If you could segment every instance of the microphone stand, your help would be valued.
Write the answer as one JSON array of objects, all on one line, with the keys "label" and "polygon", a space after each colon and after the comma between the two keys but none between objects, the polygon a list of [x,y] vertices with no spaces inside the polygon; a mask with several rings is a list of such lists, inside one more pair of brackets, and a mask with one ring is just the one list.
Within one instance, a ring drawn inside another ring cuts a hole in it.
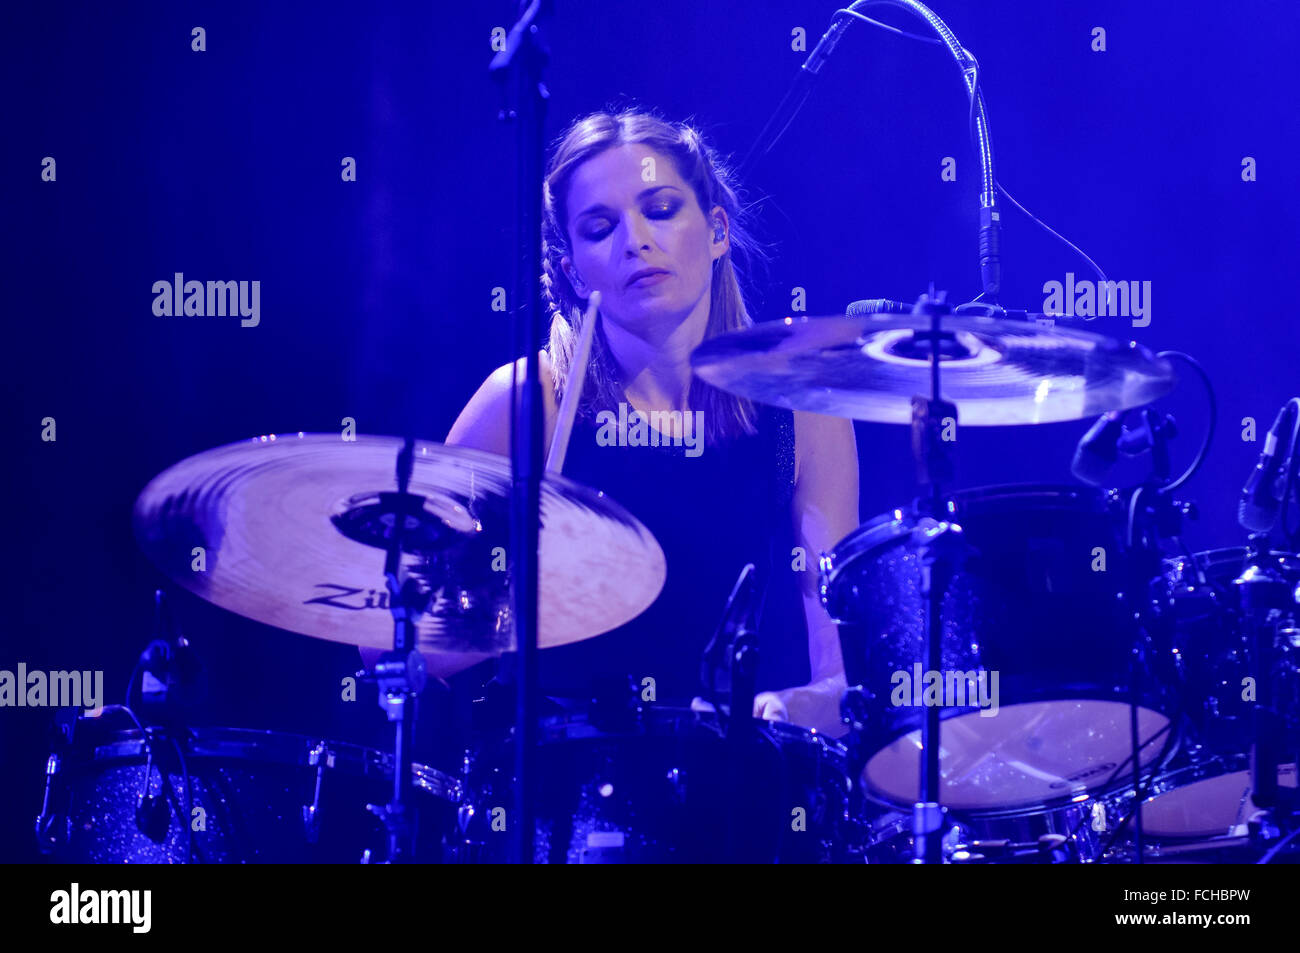
[{"label": "microphone stand", "polygon": [[1152,474],[1134,493],[1151,495],[1155,501],[1134,513],[1124,541],[1128,576],[1123,591],[1138,594],[1134,611],[1137,627],[1130,655],[1129,718],[1131,771],[1134,796],[1133,820],[1134,864],[1145,864],[1145,844],[1143,805],[1147,792],[1142,780],[1141,750],[1151,741],[1140,739],[1138,714],[1143,698],[1145,676],[1153,659],[1159,657],[1152,645],[1171,646],[1176,643],[1176,617],[1161,606],[1163,595],[1158,589],[1164,575],[1163,560],[1156,541],[1181,536],[1184,518],[1196,518],[1195,505],[1177,500],[1170,494],[1183,480],[1173,480],[1169,444],[1178,431],[1171,417],[1148,407],[1141,411],[1143,425],[1131,443],[1136,449],[1125,449],[1125,434],[1117,440],[1117,449],[1130,454],[1149,450],[1152,456]]},{"label": "microphone stand", "polygon": [[542,18],[550,13],[550,0],[522,0],[520,18],[508,33],[506,47],[493,58],[488,71],[509,90],[499,119],[514,124],[517,137],[518,252],[514,291],[517,314],[515,329],[516,350],[523,352],[526,370],[520,408],[521,426],[516,426],[512,413],[511,442],[512,482],[510,531],[511,549],[511,606],[516,640],[515,815],[510,825],[509,859],[517,864],[534,862],[536,754],[538,736],[537,661],[539,526],[544,434],[539,360],[542,308],[540,277],[542,270],[540,242],[545,148],[544,123],[548,92],[541,75],[549,56],[539,32]]},{"label": "microphone stand", "polygon": [[978,244],[982,293],[989,303],[996,303],[1001,289],[1000,248],[1000,214],[990,135],[985,102],[978,85],[978,65],[973,56],[963,48],[945,22],[929,8],[914,0],[880,0],[904,9],[925,21],[952,55],[962,73],[970,98],[974,124],[974,139],[981,167],[979,199],[980,205]]},{"label": "microphone stand", "polygon": [[[1263,838],[1294,821],[1293,814],[1300,802],[1296,789],[1280,786],[1277,773],[1286,758],[1297,765],[1295,730],[1296,673],[1294,663],[1279,641],[1286,636],[1279,630],[1297,610],[1296,582],[1272,551],[1267,530],[1250,534],[1245,568],[1233,584],[1238,588],[1243,619],[1247,629],[1255,677],[1255,700],[1251,710],[1252,741],[1250,759],[1252,797],[1256,805],[1264,809],[1275,824],[1252,824],[1252,837]],[[1295,478],[1295,428],[1293,424],[1278,479],[1282,486],[1278,516],[1284,537],[1289,537],[1286,517]],[[1285,404],[1270,432],[1285,427],[1297,404],[1294,398]],[[1247,499],[1243,498],[1240,520],[1246,525],[1259,521],[1246,519]],[[1275,489],[1266,483],[1263,491],[1271,497]]]},{"label": "microphone stand", "polygon": [[728,863],[742,863],[748,859],[744,852],[744,833],[755,828],[746,822],[753,811],[752,792],[758,788],[750,760],[757,731],[752,712],[756,689],[759,656],[754,607],[757,597],[755,567],[751,562],[743,568],[728,600],[718,629],[704,651],[701,672],[708,698],[720,711],[722,697],[728,698],[725,720],[724,737],[728,767],[728,787],[732,808],[726,815],[725,858]]},{"label": "microphone stand", "polygon": [[[951,442],[941,440],[944,418],[957,419],[957,406],[941,399],[940,374],[942,342],[953,334],[941,330],[941,317],[952,310],[943,305],[943,294],[936,297],[932,294],[922,296],[912,313],[931,316],[929,333],[917,332],[916,337],[930,339],[931,397],[912,397],[912,449],[918,480],[929,495],[929,518],[919,519],[909,544],[918,555],[921,572],[921,594],[925,618],[924,645],[927,671],[936,672],[941,669],[942,645],[942,603],[948,584],[964,549],[961,526],[955,523],[935,519],[945,511],[944,488],[955,479],[955,460]],[[943,809],[941,805],[941,705],[925,705],[922,732],[922,755],[919,783],[920,797],[913,810],[913,864],[936,864],[943,862]]]},{"label": "microphone stand", "polygon": [[[737,622],[728,652],[731,674],[730,708],[727,716],[725,741],[731,766],[732,810],[727,812],[727,833],[726,858],[729,863],[742,863],[757,860],[746,855],[744,836],[746,831],[756,829],[743,821],[752,818],[754,811],[753,793],[757,790],[758,780],[751,759],[757,734],[753,711],[759,655],[756,629],[751,623],[751,614],[747,613]],[[778,861],[778,857],[763,860]]]},{"label": "microphone stand", "polygon": [[1267,810],[1276,820],[1289,814],[1297,805],[1296,791],[1279,785],[1278,775],[1288,743],[1286,718],[1280,709],[1276,681],[1287,676],[1288,662],[1278,650],[1276,626],[1270,621],[1274,615],[1296,610],[1295,581],[1287,576],[1272,556],[1267,535],[1258,532],[1250,537],[1246,568],[1234,582],[1241,596],[1242,613],[1248,628],[1256,678],[1256,698],[1252,710],[1253,739],[1250,761],[1252,796],[1256,805]]}]

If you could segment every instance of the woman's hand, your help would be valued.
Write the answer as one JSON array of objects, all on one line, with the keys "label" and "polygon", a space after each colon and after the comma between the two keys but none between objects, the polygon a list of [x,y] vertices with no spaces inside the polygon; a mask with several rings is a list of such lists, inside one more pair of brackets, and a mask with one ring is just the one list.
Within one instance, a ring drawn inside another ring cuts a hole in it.
[{"label": "woman's hand", "polygon": [[[840,719],[840,701],[846,686],[843,674],[809,684],[775,692],[761,692],[755,695],[752,714],[754,718],[770,721],[790,722],[836,738],[847,731]],[[712,712],[717,709],[701,697],[695,697],[690,706],[693,711]]]},{"label": "woman's hand", "polygon": [[[772,721],[788,721],[789,717],[781,692],[762,692],[755,695],[753,708],[752,717]],[[716,708],[711,703],[698,696],[693,699],[690,707],[692,711],[703,712],[715,712]]]},{"label": "woman's hand", "polygon": [[805,685],[783,690],[774,694],[779,698],[787,716],[781,719],[803,727],[816,730],[830,737],[839,737],[847,731],[840,714],[840,701],[847,686],[845,676],[841,673]]},{"label": "woman's hand", "polygon": [[790,720],[787,707],[779,692],[760,692],[754,696],[753,717],[770,721],[778,721],[785,722]]}]

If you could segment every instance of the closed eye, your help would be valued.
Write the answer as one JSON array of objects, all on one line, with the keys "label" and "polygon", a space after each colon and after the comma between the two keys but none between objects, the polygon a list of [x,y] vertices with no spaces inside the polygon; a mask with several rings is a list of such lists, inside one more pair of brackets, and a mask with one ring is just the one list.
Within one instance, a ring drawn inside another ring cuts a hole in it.
[{"label": "closed eye", "polygon": [[645,214],[652,219],[664,219],[671,218],[681,207],[681,202],[671,202],[654,206],[653,208],[647,210]]},{"label": "closed eye", "polygon": [[[683,205],[680,201],[671,201],[664,203],[657,203],[650,207],[645,209],[643,213],[646,217],[655,220],[665,220],[674,217]],[[589,219],[587,225],[594,224],[598,227],[584,230],[583,238],[591,242],[599,242],[608,236],[613,230],[608,220],[600,219]]]}]

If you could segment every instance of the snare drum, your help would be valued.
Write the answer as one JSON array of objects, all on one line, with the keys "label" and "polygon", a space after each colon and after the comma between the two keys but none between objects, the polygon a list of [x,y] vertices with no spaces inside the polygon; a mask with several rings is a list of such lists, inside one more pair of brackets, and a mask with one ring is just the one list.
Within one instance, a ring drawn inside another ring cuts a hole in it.
[{"label": "snare drum", "polygon": [[942,601],[941,672],[924,672],[926,628],[919,553],[911,543],[923,517],[914,510],[898,510],[876,517],[840,542],[822,561],[822,598],[838,623],[849,683],[862,685],[868,700],[868,759],[862,776],[866,790],[883,803],[909,807],[918,797],[920,729],[928,703],[941,708],[941,803],[957,812],[1014,814],[1053,809],[1123,781],[1130,763],[1130,683],[1134,645],[1146,646],[1138,719],[1141,763],[1148,766],[1170,753],[1174,704],[1168,651],[1159,651],[1135,620],[1146,597],[1145,565],[1155,566],[1148,578],[1158,576],[1159,560],[1141,560],[1126,547],[1123,507],[1102,492],[1072,487],[1006,485],[954,494],[941,518],[959,524],[969,552],[952,574]]},{"label": "snare drum", "polygon": [[[70,749],[50,756],[50,798],[42,822],[47,848],[59,861],[83,863],[359,863],[364,850],[382,845],[382,828],[365,806],[387,802],[392,788],[392,757],[373,749],[278,732],[213,727],[193,729],[178,737],[153,728],[143,737],[139,730],[111,730],[97,719],[80,719]],[[448,830],[459,796],[458,781],[432,768],[418,764],[414,772],[426,858],[436,860],[442,831]]]}]

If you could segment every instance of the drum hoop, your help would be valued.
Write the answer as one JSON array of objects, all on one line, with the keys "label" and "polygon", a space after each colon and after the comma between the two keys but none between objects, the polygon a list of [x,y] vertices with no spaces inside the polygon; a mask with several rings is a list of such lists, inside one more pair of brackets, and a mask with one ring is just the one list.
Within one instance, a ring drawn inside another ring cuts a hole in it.
[{"label": "drum hoop", "polygon": [[[1110,508],[1109,492],[1095,488],[1056,484],[999,484],[956,491],[947,495],[950,515],[959,523],[964,513],[975,515],[1011,501],[1025,504],[1022,509],[1070,511],[1106,516]],[[840,571],[857,559],[875,553],[907,536],[920,518],[914,503],[877,514],[838,542],[830,555],[829,585],[833,586]]]},{"label": "drum hoop", "polygon": [[[710,734],[719,739],[723,738],[724,728],[717,713],[696,711],[686,707],[660,705],[637,709],[625,724],[607,731],[594,724],[588,711],[569,712],[543,719],[541,726],[541,743],[546,744],[560,744],[564,742],[659,737],[688,737],[681,729],[707,729]],[[805,745],[821,749],[831,756],[847,757],[847,749],[838,741],[812,729],[785,722],[761,721],[759,727],[786,742]]]},{"label": "drum hoop", "polygon": [[[383,776],[391,774],[391,756],[377,749],[318,737],[271,730],[236,728],[221,726],[201,726],[188,729],[188,737],[177,738],[188,762],[196,761],[206,763],[215,761],[271,764],[310,769],[311,752],[321,744],[334,755],[334,765],[329,770],[364,776]],[[145,756],[146,743],[137,728],[105,731],[106,738],[94,738],[88,742],[74,741],[71,756],[66,763],[68,770],[88,770],[101,769],[120,761],[137,762]],[[173,751],[172,736],[160,728],[150,730],[150,742],[158,757],[167,758]]]}]

